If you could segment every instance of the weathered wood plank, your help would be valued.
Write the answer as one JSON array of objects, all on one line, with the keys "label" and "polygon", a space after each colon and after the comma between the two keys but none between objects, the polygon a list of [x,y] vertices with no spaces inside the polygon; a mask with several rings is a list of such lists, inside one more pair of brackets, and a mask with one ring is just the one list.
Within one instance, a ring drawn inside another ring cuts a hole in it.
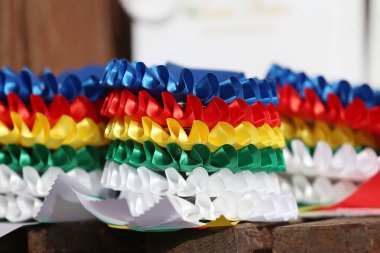
[{"label": "weathered wood plank", "polygon": [[147,251],[150,252],[271,252],[273,238],[272,237],[272,231],[275,227],[285,225],[289,223],[242,223],[233,227],[225,228],[212,228],[203,230],[187,229],[175,232],[159,233],[147,233]]},{"label": "weathered wood plank", "polygon": [[275,228],[273,232],[274,237],[273,252],[281,253],[290,252],[294,253],[301,252],[346,252],[350,253],[357,252],[380,252],[380,217],[369,217],[367,218],[342,218],[319,221],[286,226]]},{"label": "weathered wood plank", "polygon": [[63,223],[51,225],[39,225],[28,230],[28,246],[29,252],[144,252],[145,244],[145,234],[132,231],[112,229],[100,222],[79,222],[75,223]]}]

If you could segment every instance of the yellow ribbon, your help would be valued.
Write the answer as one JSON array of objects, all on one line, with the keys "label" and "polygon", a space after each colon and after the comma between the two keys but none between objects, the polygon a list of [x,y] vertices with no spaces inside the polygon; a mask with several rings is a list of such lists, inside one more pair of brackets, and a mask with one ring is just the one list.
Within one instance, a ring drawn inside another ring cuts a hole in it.
[{"label": "yellow ribbon", "polygon": [[50,149],[56,149],[62,145],[69,145],[77,149],[86,145],[99,146],[107,144],[108,142],[103,135],[105,127],[103,123],[96,124],[92,119],[86,118],[77,123],[74,119],[64,114],[52,128],[46,116],[40,113],[36,113],[36,117],[32,128],[30,130],[19,114],[11,111],[11,117],[13,124],[13,129],[10,129],[7,125],[0,121],[0,143],[4,145],[13,144],[18,144],[25,147],[31,147],[35,144],[43,144]]},{"label": "yellow ribbon", "polygon": [[348,127],[344,126],[330,126],[324,122],[316,121],[312,123],[308,123],[300,118],[294,117],[281,117],[282,123],[281,128],[284,134],[286,140],[291,140],[295,138],[299,138],[309,146],[314,147],[318,141],[323,140],[330,144],[331,147],[335,149],[345,143],[350,144],[354,146],[367,146],[375,148],[379,146],[376,141],[373,135],[357,131],[355,131]]},{"label": "yellow ribbon", "polygon": [[283,135],[279,127],[271,128],[267,123],[260,127],[256,127],[248,122],[243,122],[236,127],[224,122],[220,122],[210,130],[204,122],[195,120],[192,126],[189,130],[189,134],[181,126],[177,120],[171,118],[167,120],[167,130],[160,125],[148,117],[143,117],[141,122],[132,121],[129,116],[125,116],[124,120],[119,118],[113,118],[106,127],[105,134],[106,137],[113,140],[117,139],[125,141],[130,139],[142,143],[149,140],[164,148],[169,143],[177,143],[184,150],[190,150],[194,144],[204,144],[212,151],[228,143],[238,149],[253,143],[257,148],[262,148],[270,146],[274,148],[283,148],[285,144]]}]

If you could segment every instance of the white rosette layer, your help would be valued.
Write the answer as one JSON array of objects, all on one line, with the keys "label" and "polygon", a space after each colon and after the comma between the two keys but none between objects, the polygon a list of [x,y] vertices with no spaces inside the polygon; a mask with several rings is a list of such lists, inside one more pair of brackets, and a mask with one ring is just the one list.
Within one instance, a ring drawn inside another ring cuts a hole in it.
[{"label": "white rosette layer", "polygon": [[312,156],[303,142],[297,139],[291,141],[291,151],[288,149],[284,149],[284,156],[286,164],[286,169],[288,174],[301,174],[312,177],[321,176],[335,179],[348,180],[359,182],[363,182],[367,180],[377,173],[380,169],[380,158],[372,148],[365,148],[358,153],[356,151],[352,145],[344,144],[334,153],[331,147],[326,142],[322,141],[318,142]]}]

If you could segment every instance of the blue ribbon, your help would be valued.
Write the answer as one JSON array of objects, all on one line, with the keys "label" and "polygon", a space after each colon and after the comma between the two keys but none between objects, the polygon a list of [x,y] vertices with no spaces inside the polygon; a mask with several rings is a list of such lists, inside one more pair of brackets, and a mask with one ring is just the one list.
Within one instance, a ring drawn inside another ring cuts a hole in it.
[{"label": "blue ribbon", "polygon": [[79,95],[86,96],[90,101],[94,102],[100,97],[104,97],[107,90],[99,85],[99,80],[104,71],[104,67],[92,65],[78,70],[66,71],[57,77],[49,69],[45,69],[39,78],[30,69],[25,67],[19,72],[15,72],[8,67],[4,67],[0,72],[0,99],[5,100],[7,95],[12,92],[16,94],[24,101],[29,101],[29,96],[32,94],[41,96],[48,104],[56,94],[60,94],[67,98],[70,102]]},{"label": "blue ribbon", "polygon": [[304,90],[307,88],[313,89],[322,101],[326,102],[329,94],[336,94],[339,98],[343,106],[346,106],[350,104],[354,98],[362,100],[368,108],[372,108],[373,106],[380,105],[380,91],[373,90],[368,84],[364,84],[353,87],[347,80],[342,80],[337,82],[327,83],[324,77],[320,76],[313,78],[308,77],[305,73],[297,73],[287,68],[284,68],[275,64],[271,66],[266,78],[274,78],[277,84],[281,87],[286,84],[292,85],[303,98],[304,96]]},{"label": "blue ribbon", "polygon": [[261,101],[266,105],[270,103],[278,105],[278,98],[274,79],[261,80],[257,78],[246,78],[243,73],[237,72],[215,70],[197,69],[189,69],[170,63],[165,66],[163,65],[148,67],[142,62],[130,62],[125,59],[118,60],[114,59],[107,64],[105,72],[100,82],[101,85],[120,89],[127,88],[132,91],[136,92],[143,89],[148,91],[155,98],[160,99],[162,91],[169,91],[179,101],[183,101],[188,94],[193,94],[200,98],[203,104],[209,103],[213,97],[223,98],[228,104],[238,98],[245,100],[250,105],[257,101]]}]

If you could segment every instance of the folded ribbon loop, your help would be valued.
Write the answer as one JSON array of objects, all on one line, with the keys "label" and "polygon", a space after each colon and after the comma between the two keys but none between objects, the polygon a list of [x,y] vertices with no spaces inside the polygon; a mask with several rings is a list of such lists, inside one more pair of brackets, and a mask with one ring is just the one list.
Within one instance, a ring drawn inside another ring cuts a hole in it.
[{"label": "folded ribbon loop", "polygon": [[104,96],[105,92],[104,88],[99,86],[99,75],[103,72],[102,68],[86,68],[82,71],[72,71],[72,73],[67,72],[61,77],[56,77],[48,68],[38,77],[31,71],[27,68],[23,68],[18,74],[9,68],[3,68],[0,72],[0,99],[4,100],[8,94],[15,93],[23,101],[29,101],[30,94],[41,96],[45,102],[49,102],[53,99],[55,95],[61,94],[62,95],[71,102],[76,97],[80,95],[86,96],[90,101],[94,102],[99,98]]},{"label": "folded ribbon loop", "polygon": [[259,148],[269,147],[278,148],[283,148],[285,145],[282,133],[279,127],[272,128],[266,124],[257,128],[250,123],[244,122],[235,127],[225,122],[219,122],[215,127],[211,129],[202,121],[194,120],[191,129],[188,131],[183,128],[177,120],[169,118],[167,122],[168,129],[165,129],[148,117],[142,117],[142,123],[131,120],[127,115],[124,119],[114,118],[110,121],[105,130],[105,136],[109,139],[113,140],[117,139],[125,141],[130,139],[142,143],[149,140],[160,146],[164,146],[169,143],[177,143],[183,150],[191,150],[192,146],[196,144],[204,144],[213,152],[218,148],[228,143],[238,149],[243,147],[249,144],[253,144]]},{"label": "folded ribbon loop", "polygon": [[86,145],[101,146],[107,144],[107,140],[103,138],[104,127],[105,127],[103,123],[96,124],[93,120],[86,118],[77,123],[74,119],[65,115],[61,116],[54,126],[52,128],[46,116],[40,113],[36,113],[35,119],[31,128],[28,127],[19,114],[12,112],[11,113],[12,128],[10,128],[0,121],[0,143],[4,145],[11,144],[19,144],[26,147],[30,147],[36,144],[43,144],[50,149],[56,149],[62,145],[69,145],[75,148],[79,148]]},{"label": "folded ribbon loop", "polygon": [[250,105],[258,101],[262,102],[266,105],[270,103],[278,105],[278,99],[273,78],[269,80],[247,79],[243,77],[239,78],[230,75],[229,79],[219,80],[215,74],[211,71],[207,72],[200,78],[194,79],[194,75],[191,70],[184,68],[180,70],[180,75],[176,69],[174,74],[169,72],[173,69],[163,65],[155,66],[148,68],[143,62],[129,62],[125,59],[117,60],[113,59],[107,65],[104,76],[100,82],[101,85],[120,89],[125,87],[134,92],[142,90],[146,90],[154,97],[159,99],[162,92],[167,91],[171,93],[177,101],[181,101],[185,99],[187,95],[192,94],[198,97],[202,102],[202,104],[208,104],[214,97],[218,97],[229,103],[238,98],[245,100]]},{"label": "folded ribbon loop", "polygon": [[246,170],[254,172],[262,171],[271,172],[281,172],[285,170],[282,150],[269,147],[263,149],[259,149],[251,144],[238,150],[229,145],[224,145],[216,150],[215,152],[211,152],[208,147],[202,144],[195,144],[190,151],[185,151],[177,143],[170,143],[166,145],[166,149],[158,146],[149,141],[144,142],[142,145],[133,141],[129,140],[125,142],[119,141],[115,141],[110,144],[105,160],[110,160],[122,164],[128,164],[133,167],[145,166],[153,170],[163,170],[167,168],[172,167],[180,171],[190,172],[197,167],[203,167],[209,172],[214,172],[223,168],[227,168],[234,172]]},{"label": "folded ribbon loop", "polygon": [[161,93],[162,105],[151,96],[148,92],[143,90],[138,92],[138,97],[130,91],[126,89],[122,91],[114,90],[107,95],[101,111],[102,115],[109,117],[117,117],[121,118],[126,115],[131,117],[133,120],[141,122],[143,116],[148,116],[154,121],[163,126],[167,124],[167,119],[172,118],[176,119],[182,127],[191,127],[193,121],[198,120],[203,121],[210,128],[214,127],[218,122],[223,121],[228,123],[234,126],[238,125],[244,121],[249,122],[258,127],[267,124],[273,127],[280,126],[280,118],[275,107],[271,103],[267,106],[260,102],[256,102],[250,106],[243,99],[235,99],[232,103],[228,104],[220,98],[213,98],[207,106],[203,107],[199,98],[193,95],[188,95],[186,101],[184,110],[181,106],[175,99],[172,94],[165,92]]}]

